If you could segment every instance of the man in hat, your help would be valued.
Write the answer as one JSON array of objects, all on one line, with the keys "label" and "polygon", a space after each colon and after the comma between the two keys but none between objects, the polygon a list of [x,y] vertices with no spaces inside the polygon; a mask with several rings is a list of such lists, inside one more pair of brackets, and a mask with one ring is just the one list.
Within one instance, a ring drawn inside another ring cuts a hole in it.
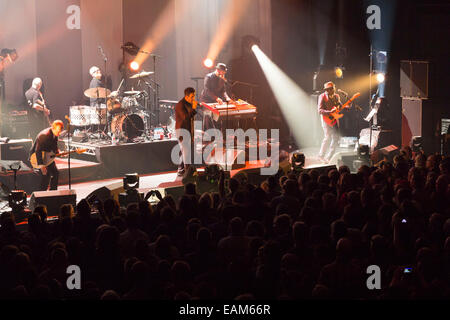
[{"label": "man in hat", "polygon": [[225,79],[225,75],[227,72],[227,66],[223,63],[218,63],[215,68],[215,71],[210,73],[205,76],[204,81],[204,88],[201,97],[200,101],[207,103],[217,103],[221,104],[227,101],[231,101],[231,100],[226,91],[225,85],[228,81]]},{"label": "man in hat", "polygon": [[321,162],[328,163],[335,152],[338,141],[338,134],[337,130],[338,124],[332,127],[327,124],[323,119],[322,115],[328,115],[335,111],[337,106],[341,105],[340,98],[336,93],[335,84],[330,81],[324,84],[324,88],[325,92],[320,95],[318,99],[318,111],[321,117],[321,122],[324,134],[324,136],[319,153],[318,157]]},{"label": "man in hat", "polygon": [[[233,101],[228,95],[226,91],[226,83],[228,83],[224,75],[227,73],[227,66],[223,63],[218,63],[215,68],[215,71],[210,73],[205,76],[204,81],[204,88],[201,95],[200,100],[201,102],[210,103],[217,103],[222,104],[227,102],[233,103]],[[208,116],[204,118],[204,124],[205,130],[214,127],[211,117]]]}]

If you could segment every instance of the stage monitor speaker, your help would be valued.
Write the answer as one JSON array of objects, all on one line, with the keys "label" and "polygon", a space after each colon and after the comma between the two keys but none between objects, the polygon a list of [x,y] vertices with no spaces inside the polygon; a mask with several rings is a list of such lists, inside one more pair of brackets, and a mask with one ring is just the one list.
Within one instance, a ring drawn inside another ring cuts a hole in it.
[{"label": "stage monitor speaker", "polygon": [[95,190],[88,195],[86,199],[90,200],[91,199],[95,198],[102,201],[103,202],[108,199],[114,199],[118,201],[119,201],[119,194],[124,192],[123,184],[123,180],[118,182],[111,183],[109,184],[101,187]]},{"label": "stage monitor speaker", "polygon": [[377,150],[371,155],[371,159],[374,164],[375,164],[385,159],[390,162],[393,162],[393,158],[401,152],[398,151],[400,151],[398,147],[394,145],[390,145],[383,148]]},{"label": "stage monitor speaker", "polygon": [[53,191],[39,191],[33,192],[30,198],[29,205],[31,211],[33,211],[37,206],[41,205],[45,205],[49,216],[54,216],[59,214],[60,207],[64,204],[72,204],[75,208],[76,204],[76,190],[55,190]]},{"label": "stage monitor speaker", "polygon": [[400,67],[400,96],[405,98],[428,99],[428,83],[429,61],[418,61],[402,60]]},{"label": "stage monitor speaker", "polygon": [[[384,146],[391,144],[393,139],[393,131],[391,130],[372,130],[372,133],[370,133],[370,128],[365,128],[360,131],[359,145],[368,145],[369,147],[369,143],[371,140],[371,144],[370,144],[372,152]],[[370,137],[371,134],[371,139]]]},{"label": "stage monitor speaker", "polygon": [[183,196],[184,192],[184,186],[182,185],[183,186],[179,186],[169,187],[165,188],[164,191],[165,195],[171,195],[174,199],[177,202],[180,197]]}]

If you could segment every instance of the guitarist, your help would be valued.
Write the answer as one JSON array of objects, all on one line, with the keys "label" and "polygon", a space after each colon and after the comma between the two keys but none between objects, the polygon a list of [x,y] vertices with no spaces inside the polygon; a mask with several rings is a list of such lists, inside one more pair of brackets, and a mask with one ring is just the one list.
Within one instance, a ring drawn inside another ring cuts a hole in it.
[{"label": "guitarist", "polygon": [[[338,122],[336,126],[330,126],[323,120],[322,115],[326,115],[330,114],[335,111],[337,106],[341,105],[340,97],[336,92],[335,84],[330,81],[324,84],[324,88],[325,92],[320,95],[318,99],[318,111],[321,118],[321,122],[324,134],[324,136],[319,153],[318,157],[320,161],[324,163],[328,163],[335,151],[338,143]],[[328,148],[328,152],[326,152]]]},{"label": "guitarist", "polygon": [[26,91],[25,96],[28,104],[31,108],[30,113],[30,121],[33,126],[33,136],[51,124],[49,119],[50,111],[45,105],[45,101],[42,94],[40,90],[42,86],[42,80],[38,77],[33,79],[31,88]]},{"label": "guitarist", "polygon": [[[50,127],[43,130],[38,134],[34,142],[30,151],[30,155],[36,152],[37,165],[43,165],[42,152],[44,151],[49,152],[53,152],[57,153],[59,152],[57,144],[59,135],[64,128],[64,123],[60,120],[55,120]],[[41,178],[40,191],[46,191],[50,181],[50,190],[56,190],[58,185],[59,172],[54,161],[46,167],[42,167],[40,170]]]}]

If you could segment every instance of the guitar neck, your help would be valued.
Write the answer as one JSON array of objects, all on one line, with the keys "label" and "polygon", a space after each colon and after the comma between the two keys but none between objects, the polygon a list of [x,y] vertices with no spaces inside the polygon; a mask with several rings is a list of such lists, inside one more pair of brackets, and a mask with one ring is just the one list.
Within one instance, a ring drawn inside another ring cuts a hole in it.
[{"label": "guitar neck", "polygon": [[71,150],[73,151],[67,151],[55,154],[55,157],[60,157],[73,153],[78,151],[75,150]]}]

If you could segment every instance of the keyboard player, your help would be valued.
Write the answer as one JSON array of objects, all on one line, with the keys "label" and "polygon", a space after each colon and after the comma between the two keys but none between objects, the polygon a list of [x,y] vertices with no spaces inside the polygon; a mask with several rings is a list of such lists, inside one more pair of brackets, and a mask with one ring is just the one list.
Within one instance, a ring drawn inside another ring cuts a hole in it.
[{"label": "keyboard player", "polygon": [[[223,63],[218,63],[215,68],[215,71],[210,73],[205,76],[204,81],[204,88],[200,98],[200,102],[209,103],[217,103],[222,104],[227,102],[234,103],[234,102],[228,95],[226,91],[226,87],[227,81],[225,77],[227,70],[227,66]],[[214,122],[210,116],[204,116],[203,119],[203,126],[205,130],[216,127],[214,124]]]}]

